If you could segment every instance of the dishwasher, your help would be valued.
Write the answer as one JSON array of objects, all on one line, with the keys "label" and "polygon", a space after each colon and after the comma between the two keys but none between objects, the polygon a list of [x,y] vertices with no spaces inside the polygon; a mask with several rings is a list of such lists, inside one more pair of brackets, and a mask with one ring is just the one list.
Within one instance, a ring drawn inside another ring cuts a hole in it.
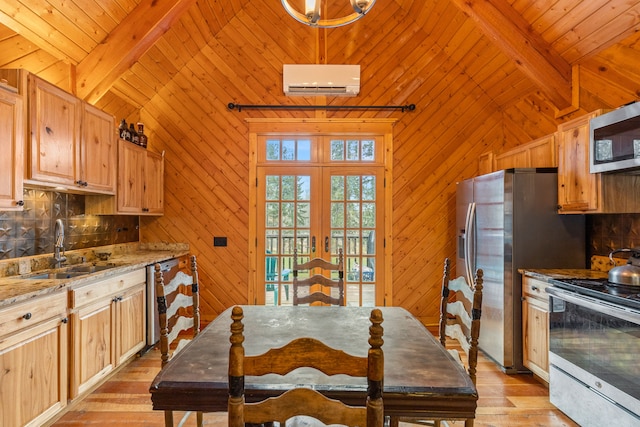
[{"label": "dishwasher", "polygon": [[[147,301],[146,305],[147,311],[147,335],[146,342],[148,347],[155,345],[160,340],[160,330],[156,298],[155,275],[155,264],[151,264],[146,267],[147,281]],[[159,263],[163,274],[165,285],[169,283],[180,271],[180,258],[172,258]]]}]

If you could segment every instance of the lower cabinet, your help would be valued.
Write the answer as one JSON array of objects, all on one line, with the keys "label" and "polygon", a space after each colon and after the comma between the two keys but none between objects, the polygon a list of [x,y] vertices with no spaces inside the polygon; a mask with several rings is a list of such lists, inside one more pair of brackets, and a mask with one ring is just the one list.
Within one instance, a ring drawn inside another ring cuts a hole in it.
[{"label": "lower cabinet", "polygon": [[549,379],[549,318],[548,295],[545,290],[547,283],[536,279],[524,276],[522,282],[523,290],[522,306],[523,350],[523,364],[536,375],[548,383]]},{"label": "lower cabinet", "polygon": [[0,397],[0,426],[40,426],[67,405],[67,368],[68,364],[67,309],[67,291],[59,292],[0,309]]},{"label": "lower cabinet", "polygon": [[143,348],[145,344],[146,316],[145,309],[146,275],[145,268],[110,278],[104,279],[75,288],[70,291],[71,329],[71,367],[69,392],[71,400],[78,397],[99,383],[118,365]]}]

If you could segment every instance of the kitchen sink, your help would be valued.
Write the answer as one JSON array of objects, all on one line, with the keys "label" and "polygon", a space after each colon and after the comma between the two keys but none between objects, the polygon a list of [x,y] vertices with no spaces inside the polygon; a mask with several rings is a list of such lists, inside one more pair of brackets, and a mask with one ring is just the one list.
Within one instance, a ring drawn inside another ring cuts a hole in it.
[{"label": "kitchen sink", "polygon": [[88,274],[89,273],[75,272],[59,272],[55,273],[46,273],[36,274],[29,276],[23,278],[27,279],[64,279],[76,277],[81,276]]},{"label": "kitchen sink", "polygon": [[35,280],[40,279],[64,279],[88,275],[94,273],[122,266],[120,264],[108,263],[110,264],[94,265],[78,265],[66,267],[61,271],[51,272],[44,272],[22,277],[25,279],[31,279]]}]

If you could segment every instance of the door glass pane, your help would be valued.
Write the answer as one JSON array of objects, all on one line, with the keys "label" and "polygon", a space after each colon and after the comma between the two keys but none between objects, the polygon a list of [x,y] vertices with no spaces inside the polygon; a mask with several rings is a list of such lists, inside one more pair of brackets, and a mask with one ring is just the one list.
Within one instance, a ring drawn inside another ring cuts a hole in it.
[{"label": "door glass pane", "polygon": [[375,139],[351,139],[347,140],[339,139],[332,139],[330,143],[330,161],[353,161],[358,162],[363,161],[368,162],[375,161]]},{"label": "door glass pane", "polygon": [[[331,246],[332,258],[339,248],[343,248],[345,255],[345,262],[346,304],[354,306],[365,305],[375,305],[375,279],[375,234],[376,216],[375,191],[376,179],[375,175],[331,175],[331,218],[330,222],[332,239]],[[372,285],[366,285],[367,292],[363,291],[367,282]]]},{"label": "door glass pane", "polygon": [[265,280],[265,304],[284,305],[290,305],[292,296],[290,287],[292,280],[291,272],[293,251],[296,246],[299,252],[309,255],[311,251],[311,175],[294,175],[267,175],[265,180],[266,184],[265,193],[265,234],[266,238],[264,258]]},{"label": "door glass pane", "polygon": [[285,139],[266,139],[265,155],[266,161],[311,161],[311,140],[307,138],[299,139],[294,139],[289,138]]}]

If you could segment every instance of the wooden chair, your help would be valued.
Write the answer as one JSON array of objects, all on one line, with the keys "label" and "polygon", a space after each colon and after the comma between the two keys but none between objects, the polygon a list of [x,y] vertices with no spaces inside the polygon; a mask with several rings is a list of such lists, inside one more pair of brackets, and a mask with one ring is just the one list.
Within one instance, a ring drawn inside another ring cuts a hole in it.
[{"label": "wooden chair", "polygon": [[[162,273],[160,264],[155,264],[155,276],[157,303],[160,327],[160,347],[162,368],[166,365],[172,357],[180,351],[188,342],[200,332],[199,291],[199,284],[196,257],[191,255],[190,259],[191,267],[191,278],[180,271],[175,278],[166,284]],[[173,427],[173,411],[165,411],[165,427]],[[182,426],[192,413],[186,412],[177,427]],[[201,427],[203,423],[203,413],[197,413],[197,425]],[[191,330],[191,335],[187,332]]]},{"label": "wooden chair", "polygon": [[[344,266],[342,249],[339,250],[338,257],[338,263],[334,264],[321,258],[315,258],[303,263],[298,263],[297,249],[294,249],[293,266],[293,305],[308,304],[316,302],[321,302],[325,304],[345,306],[344,291]],[[321,274],[314,274],[305,279],[299,279],[299,272],[303,270],[309,270],[311,275],[311,270],[315,268],[338,272],[338,279],[332,279]],[[329,287],[332,292],[328,294],[322,291],[322,287]],[[337,290],[337,296],[334,296],[333,288]],[[314,286],[319,286],[319,290],[314,290]]]},{"label": "wooden chair", "polygon": [[[229,427],[245,427],[245,423],[258,424],[277,422],[282,426],[291,418],[302,416],[310,417],[327,425],[334,424],[353,426],[382,427],[384,420],[382,393],[384,366],[382,346],[383,342],[382,314],[379,309],[373,309],[370,318],[372,324],[370,328],[368,357],[357,357],[332,348],[313,338],[302,338],[296,339],[277,349],[271,349],[261,355],[245,356],[244,341],[243,309],[237,306],[232,309],[231,342],[229,357],[229,398],[228,405]],[[329,375],[344,374],[357,377],[367,377],[368,382],[366,404],[363,396],[363,406],[347,406],[340,401],[327,398],[318,391],[305,387],[293,388],[276,397],[271,397],[255,403],[246,403],[244,391],[245,375],[258,376],[269,374],[284,375],[300,367],[310,367]]]},{"label": "wooden chair", "polygon": [[[440,305],[439,338],[442,345],[447,347],[447,336],[455,341],[455,347],[448,349],[449,353],[464,367],[474,384],[476,384],[476,377],[482,300],[483,280],[483,269],[477,270],[473,286],[469,286],[463,276],[450,281],[450,259],[445,259],[442,283],[442,291]],[[398,421],[406,421],[416,424],[438,426],[442,424],[447,425],[446,421],[436,420],[428,421],[417,419],[391,417],[391,427],[398,427]],[[472,427],[475,419],[465,419],[465,427]],[[461,348],[465,355],[464,360],[457,348]],[[452,293],[456,295],[451,299]]]}]

